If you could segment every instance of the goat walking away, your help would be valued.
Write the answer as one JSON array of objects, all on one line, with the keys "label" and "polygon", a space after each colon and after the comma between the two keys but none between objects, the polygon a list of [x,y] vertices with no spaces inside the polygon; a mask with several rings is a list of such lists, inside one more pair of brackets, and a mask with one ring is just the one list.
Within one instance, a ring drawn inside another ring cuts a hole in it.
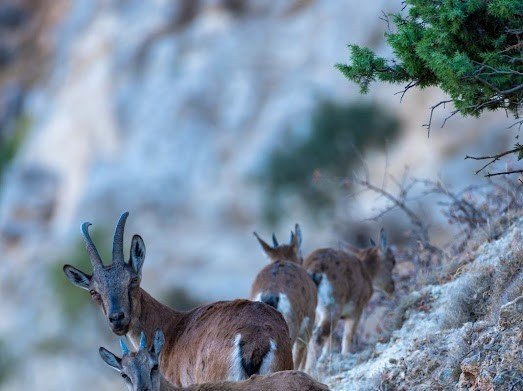
[{"label": "goat walking away", "polygon": [[337,322],[343,318],[345,322],[342,343],[342,354],[348,354],[352,343],[364,308],[370,299],[376,287],[390,295],[394,292],[394,282],[392,278],[392,271],[395,265],[395,257],[388,245],[384,230],[381,230],[379,246],[371,241],[372,247],[364,249],[349,248],[352,254],[330,248],[317,249],[307,257],[303,266],[312,277],[318,288],[318,304],[316,312],[316,323],[312,338],[312,343],[308,353],[307,368],[312,369],[315,362],[327,348],[326,342],[332,332],[331,328],[336,326]]},{"label": "goat walking away", "polygon": [[295,231],[291,233],[290,244],[279,244],[273,233],[273,246],[269,245],[255,233],[255,235],[271,263],[259,272],[252,286],[251,293],[251,299],[264,302],[272,306],[282,313],[288,325],[293,352],[294,368],[303,369],[305,365],[307,348],[314,324],[317,301],[317,290],[313,281],[302,266],[301,246],[302,238],[300,227],[296,224]]},{"label": "goat walking away", "polygon": [[[186,386],[197,383],[227,380],[240,380],[249,378],[252,374],[264,374],[293,368],[291,348],[287,325],[281,314],[269,305],[245,300],[223,301],[201,306],[187,312],[181,312],[159,303],[140,287],[142,268],[145,257],[145,245],[140,235],[133,235],[129,262],[124,262],[123,247],[124,228],[128,212],[120,217],[114,234],[112,264],[105,266],[88,232],[89,223],[82,224],[82,232],[93,269],[92,276],[69,265],[64,265],[64,271],[70,282],[79,287],[89,291],[93,300],[99,304],[113,332],[120,336],[127,335],[134,346],[138,346],[141,331],[151,338],[157,329],[161,329],[166,337],[165,351],[159,364],[162,372],[169,381],[177,385]],[[171,357],[176,353],[176,361]]]}]

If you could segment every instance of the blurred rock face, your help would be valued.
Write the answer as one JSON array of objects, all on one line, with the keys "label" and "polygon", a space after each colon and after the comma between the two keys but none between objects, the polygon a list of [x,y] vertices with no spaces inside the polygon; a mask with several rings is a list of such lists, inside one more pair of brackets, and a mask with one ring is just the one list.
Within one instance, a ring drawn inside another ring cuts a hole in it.
[{"label": "blurred rock face", "polygon": [[[309,115],[321,96],[336,100],[362,99],[331,65],[346,59],[345,44],[350,41],[379,47],[383,26],[378,16],[388,2],[292,1],[206,1],[78,0],[70,2],[25,2],[13,0],[0,7],[0,34],[12,34],[0,45],[0,65],[10,70],[2,83],[12,82],[14,92],[5,105],[0,121],[11,121],[23,112],[32,120],[29,132],[3,179],[0,203],[0,247],[5,267],[0,272],[0,291],[6,302],[4,318],[0,323],[0,338],[6,341],[29,332],[38,323],[38,331],[17,342],[15,358],[24,377],[11,376],[6,389],[55,389],[72,386],[79,390],[89,377],[89,389],[109,389],[109,384],[118,384],[94,353],[103,339],[112,341],[92,304],[78,323],[63,320],[48,272],[78,239],[78,225],[89,220],[109,238],[117,216],[124,210],[131,211],[127,234],[142,233],[147,247],[143,287],[155,295],[166,294],[175,287],[184,287],[191,297],[203,301],[247,295],[252,278],[265,261],[250,233],[256,227],[260,232],[260,190],[250,179],[290,126],[305,134]],[[416,148],[404,141],[394,148],[393,172],[403,167],[407,158],[418,163],[426,174],[434,171],[444,152],[419,143],[427,137],[419,128],[430,102],[414,98],[398,108],[405,124],[405,133],[412,135]],[[314,229],[307,216],[291,216],[282,221],[281,230],[290,228],[298,219],[304,228],[305,251],[334,239],[328,230]],[[398,104],[390,88],[376,94]],[[22,61],[18,72],[11,72],[13,61]],[[29,363],[24,356],[29,352],[35,353]]]}]

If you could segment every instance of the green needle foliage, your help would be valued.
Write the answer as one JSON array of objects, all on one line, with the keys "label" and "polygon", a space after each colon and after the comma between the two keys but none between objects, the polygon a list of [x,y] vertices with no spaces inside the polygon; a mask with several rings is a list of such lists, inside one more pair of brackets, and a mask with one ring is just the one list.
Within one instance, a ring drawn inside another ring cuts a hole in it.
[{"label": "green needle foliage", "polygon": [[406,0],[403,12],[389,15],[387,19],[393,25],[385,35],[396,59],[388,60],[378,56],[370,49],[350,44],[350,64],[336,64],[337,68],[349,79],[359,85],[362,93],[368,92],[369,84],[376,80],[392,83],[407,83],[405,88],[437,86],[447,93],[456,109],[455,113],[477,116],[485,110],[506,109],[517,118],[523,99],[523,0]]}]

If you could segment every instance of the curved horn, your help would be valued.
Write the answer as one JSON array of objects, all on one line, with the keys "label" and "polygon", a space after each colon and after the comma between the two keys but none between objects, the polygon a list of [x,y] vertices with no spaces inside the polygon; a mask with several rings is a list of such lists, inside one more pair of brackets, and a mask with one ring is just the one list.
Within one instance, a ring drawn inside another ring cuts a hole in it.
[{"label": "curved horn", "polygon": [[130,353],[130,351],[125,342],[123,338],[121,339],[120,340],[120,344],[122,352],[125,355]]},{"label": "curved horn", "polygon": [[273,232],[272,237],[273,245],[274,247],[278,247],[278,245],[279,245],[275,235]]},{"label": "curved horn", "polygon": [[92,224],[89,222],[84,222],[81,226],[81,230],[89,256],[92,265],[94,269],[101,267],[103,267],[103,263],[101,258],[89,234],[88,228]]},{"label": "curved horn", "polygon": [[113,249],[112,253],[113,263],[124,263],[123,246],[123,239],[124,231],[126,220],[130,212],[124,212],[120,217],[117,224],[114,235],[113,244]]},{"label": "curved horn", "polygon": [[140,337],[140,349],[146,349],[147,347],[146,335],[145,335],[144,331],[142,331]]}]

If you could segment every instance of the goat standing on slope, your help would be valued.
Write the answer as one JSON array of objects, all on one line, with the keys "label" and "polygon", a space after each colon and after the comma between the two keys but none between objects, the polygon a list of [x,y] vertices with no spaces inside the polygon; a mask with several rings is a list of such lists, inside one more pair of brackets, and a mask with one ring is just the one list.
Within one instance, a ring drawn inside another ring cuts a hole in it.
[{"label": "goat standing on slope", "polygon": [[[112,264],[105,266],[88,232],[89,223],[82,224],[82,232],[93,268],[93,274],[89,275],[69,265],[64,266],[65,275],[73,284],[90,292],[91,296],[100,306],[113,332],[119,336],[126,335],[136,347],[142,330],[151,338],[156,329],[161,329],[166,336],[166,349],[159,366],[168,380],[174,384],[185,386],[196,383],[226,380],[243,380],[254,374],[264,374],[293,368],[291,347],[288,335],[288,326],[280,313],[266,304],[245,300],[223,301],[201,306],[187,312],[179,312],[158,302],[140,287],[142,268],[145,256],[145,246],[141,236],[135,235],[132,239],[129,262],[124,262],[123,247],[124,228],[128,213],[124,213],[119,219],[114,235]],[[171,358],[176,351],[176,361]]]},{"label": "goat standing on slope", "polygon": [[315,284],[302,266],[303,262],[300,248],[302,239],[300,227],[296,223],[295,232],[291,232],[291,239],[289,244],[279,245],[273,233],[273,248],[254,233],[271,263],[259,272],[252,286],[251,293],[251,299],[264,302],[272,306],[282,313],[288,325],[293,351],[294,367],[301,370],[305,365],[307,347],[314,323],[317,300],[317,290]]},{"label": "goat standing on slope", "polygon": [[362,250],[351,248],[352,254],[330,248],[318,249],[311,253],[304,262],[304,267],[311,276],[318,287],[318,304],[316,314],[316,325],[314,329],[307,367],[311,370],[315,359],[320,358],[321,352],[326,350],[326,342],[339,319],[344,319],[345,323],[342,344],[342,354],[348,354],[363,310],[373,293],[375,287],[391,295],[394,291],[394,282],[392,278],[392,270],[395,265],[395,258],[391,250],[388,246],[385,233],[382,228],[380,235],[380,245],[378,246],[371,240],[372,247]]},{"label": "goat standing on slope", "polygon": [[255,375],[248,379],[240,382],[223,382],[200,384],[182,388],[175,386],[168,382],[160,372],[158,366],[164,343],[164,335],[160,329],[155,334],[153,345],[148,350],[145,335],[142,334],[139,350],[131,353],[122,339],[121,344],[123,355],[121,359],[103,347],[98,350],[102,359],[110,366],[119,372],[125,380],[130,391],[269,391],[328,391],[328,387],[314,380],[303,372],[295,371],[283,371],[263,376]]}]

